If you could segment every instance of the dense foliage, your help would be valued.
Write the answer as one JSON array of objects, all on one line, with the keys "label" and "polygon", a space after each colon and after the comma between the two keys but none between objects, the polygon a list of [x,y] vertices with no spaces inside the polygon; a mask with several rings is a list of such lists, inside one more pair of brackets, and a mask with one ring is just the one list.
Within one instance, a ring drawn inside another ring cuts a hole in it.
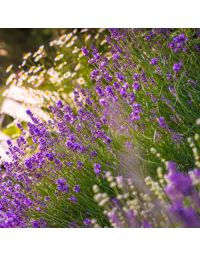
[{"label": "dense foliage", "polygon": [[[2,162],[0,194],[1,227],[200,227],[200,197],[199,192],[200,184],[199,127],[200,87],[199,58],[200,34],[198,29],[131,29],[85,30],[75,30],[50,43],[52,50],[46,51],[43,45],[34,53],[25,54],[19,73],[9,73],[6,86],[20,86],[33,89],[37,92],[43,111],[48,112],[49,120],[41,120],[27,108],[26,112],[31,120],[25,125],[17,124],[21,133],[16,140],[8,141],[10,161]],[[45,97],[43,91],[51,91],[61,99],[55,101],[55,96]],[[6,72],[12,71],[10,66]]]}]

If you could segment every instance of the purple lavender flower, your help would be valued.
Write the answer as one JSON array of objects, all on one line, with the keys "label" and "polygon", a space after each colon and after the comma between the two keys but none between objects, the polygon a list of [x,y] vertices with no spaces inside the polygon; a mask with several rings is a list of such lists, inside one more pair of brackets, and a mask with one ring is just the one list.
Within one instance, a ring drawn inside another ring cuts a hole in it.
[{"label": "purple lavender flower", "polygon": [[76,197],[74,196],[70,196],[69,200],[73,203],[77,203],[78,201]]},{"label": "purple lavender flower", "polygon": [[171,73],[167,73],[166,77],[167,75],[167,80],[172,80],[173,77]]},{"label": "purple lavender flower", "polygon": [[83,168],[83,162],[79,160],[78,159],[77,166],[78,171],[79,170]]},{"label": "purple lavender flower", "polygon": [[92,105],[92,101],[88,96],[88,99],[87,97],[85,101],[87,105]]},{"label": "purple lavender flower", "polygon": [[103,106],[107,106],[108,103],[107,102],[105,98],[101,98],[99,101],[99,103]]},{"label": "purple lavender flower", "polygon": [[113,78],[112,77],[107,71],[103,73],[105,78],[107,82],[111,82]]},{"label": "purple lavender flower", "polygon": [[32,116],[33,114],[28,108],[26,111],[27,115]]},{"label": "purple lavender flower", "polygon": [[63,106],[63,104],[61,100],[57,101],[56,105],[58,108],[62,108]]},{"label": "purple lavender flower", "polygon": [[47,153],[46,156],[51,162],[54,158],[54,155],[51,153]]},{"label": "purple lavender flower", "polygon": [[109,144],[110,144],[112,140],[109,136],[105,135],[103,138],[103,142],[108,145]]},{"label": "purple lavender flower", "polygon": [[112,96],[110,97],[114,96],[114,94],[112,86],[106,86],[105,90],[108,96]]},{"label": "purple lavender flower", "polygon": [[182,66],[182,62],[177,62],[179,63],[175,63],[173,66],[173,69],[175,73],[177,73],[181,70]]},{"label": "purple lavender flower", "polygon": [[166,165],[167,166],[167,170],[171,173],[172,172],[174,172],[178,170],[177,168],[177,164],[176,163],[172,161],[168,161]]},{"label": "purple lavender flower", "polygon": [[132,106],[134,110],[142,111],[141,110],[141,104],[137,103],[134,103]]},{"label": "purple lavender flower", "polygon": [[112,211],[111,211],[107,213],[107,215],[110,221],[118,228],[123,227],[123,225],[116,212]]},{"label": "purple lavender flower", "polygon": [[134,93],[130,93],[129,96],[129,101],[131,105],[135,100],[136,98]]},{"label": "purple lavender flower", "polygon": [[35,220],[32,222],[32,226],[35,228],[45,228],[47,224],[43,218],[38,219],[40,220]]},{"label": "purple lavender flower", "polygon": [[135,80],[139,80],[140,76],[139,74],[135,73],[134,73],[133,77]]},{"label": "purple lavender flower", "polygon": [[96,92],[97,92],[99,96],[104,96],[104,91],[102,87],[98,85],[96,87]]},{"label": "purple lavender flower", "polygon": [[152,225],[146,220],[144,220],[142,226],[143,224],[143,228],[152,228]]},{"label": "purple lavender flower", "polygon": [[171,198],[172,199],[177,199],[181,195],[185,196],[190,195],[193,190],[192,182],[190,178],[187,174],[183,174],[183,173],[177,171],[177,166],[174,162],[170,161],[167,164],[168,173],[166,176],[166,178],[170,181],[168,185],[166,187],[166,192]]},{"label": "purple lavender flower", "polygon": [[79,185],[75,185],[73,189],[75,193],[79,193],[80,191],[80,186]]},{"label": "purple lavender flower", "polygon": [[100,55],[97,51],[93,51],[92,54],[94,58],[94,59],[98,60],[102,57]]},{"label": "purple lavender flower", "polygon": [[152,58],[150,61],[150,65],[157,65],[158,61],[158,58]]},{"label": "purple lavender flower", "polygon": [[96,157],[97,156],[97,152],[96,151],[92,151],[91,153],[91,157]]},{"label": "purple lavender flower", "polygon": [[122,82],[125,81],[125,77],[120,73],[116,73],[115,75],[118,80]]},{"label": "purple lavender flower", "polygon": [[118,82],[114,82],[114,84],[113,84],[116,89],[119,89],[120,88],[120,84]]},{"label": "purple lavender flower", "polygon": [[188,49],[186,49],[186,44],[188,40],[188,38],[183,34],[181,34],[173,38],[173,41],[169,43],[168,47],[171,48],[174,53],[183,52],[184,52]]},{"label": "purple lavender flower", "polygon": [[161,117],[157,118],[157,120],[161,128],[169,130],[169,128],[164,118],[165,117]]},{"label": "purple lavender flower", "polygon": [[138,82],[134,82],[133,85],[133,89],[137,90],[135,91],[140,90],[141,87],[140,86]]},{"label": "purple lavender flower", "polygon": [[10,147],[12,145],[12,141],[11,140],[7,140],[7,143]]},{"label": "purple lavender flower", "polygon": [[82,47],[84,48],[81,48],[82,52],[83,52],[84,56],[88,56],[89,54],[89,52],[86,47]]},{"label": "purple lavender flower", "polygon": [[61,178],[56,181],[57,187],[57,188],[59,191],[68,193],[69,191],[69,185],[67,184],[65,179],[63,178]]},{"label": "purple lavender flower", "polygon": [[34,220],[32,224],[33,227],[35,228],[39,228],[40,226],[39,221],[35,220]]},{"label": "purple lavender flower", "polygon": [[107,66],[107,63],[104,61],[103,61],[100,63],[100,67],[103,68]]},{"label": "purple lavender flower", "polygon": [[25,163],[24,161],[25,166],[29,169],[32,169],[33,167],[31,159],[25,159]]},{"label": "purple lavender flower", "polygon": [[125,88],[121,87],[120,89],[120,93],[123,98],[125,98],[129,95],[128,94]]},{"label": "purple lavender flower", "polygon": [[200,179],[200,169],[196,168],[195,168],[192,172],[196,178]]},{"label": "purple lavender flower", "polygon": [[92,79],[96,79],[96,78],[99,74],[99,70],[98,69],[94,69],[91,73],[90,76]]},{"label": "purple lavender flower", "polygon": [[94,170],[95,174],[99,175],[101,172],[101,165],[97,163],[95,163],[94,166]]},{"label": "purple lavender flower", "polygon": [[91,225],[91,220],[89,218],[85,218],[83,221],[83,224],[88,227],[89,226]]},{"label": "purple lavender flower", "polygon": [[119,58],[119,54],[115,53],[113,55],[113,59],[116,60],[120,59]]},{"label": "purple lavender flower", "polygon": [[177,143],[179,143],[183,141],[183,135],[173,132],[172,135],[172,139]]},{"label": "purple lavender flower", "polygon": [[177,221],[180,221],[183,225],[184,227],[191,228],[195,228],[200,227],[200,217],[195,210],[191,207],[184,207],[184,205],[179,201],[178,201],[171,206],[170,211]]}]

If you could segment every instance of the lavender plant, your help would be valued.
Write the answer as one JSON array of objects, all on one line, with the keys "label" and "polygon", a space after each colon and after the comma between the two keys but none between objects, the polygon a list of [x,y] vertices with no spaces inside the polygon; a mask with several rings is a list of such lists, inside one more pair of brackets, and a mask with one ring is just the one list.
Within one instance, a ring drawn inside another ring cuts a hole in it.
[{"label": "lavender plant", "polygon": [[[75,113],[69,105],[63,105],[62,101],[58,101],[56,107],[49,108],[53,114],[52,118],[47,122],[43,122],[33,115],[31,111],[27,109],[27,113],[32,121],[28,123],[28,134],[19,123],[22,134],[17,140],[17,145],[8,140],[9,149],[8,154],[11,158],[11,162],[4,162],[4,168],[2,176],[2,210],[6,212],[1,226],[17,226],[21,227],[26,226],[47,224],[48,227],[66,227],[75,219],[77,219],[77,223],[81,224],[86,216],[96,211],[97,215],[101,215],[101,210],[95,206],[90,189],[95,182],[100,184],[109,192],[109,188],[103,179],[104,170],[113,168],[109,163],[115,161],[115,155],[113,155],[110,146],[111,139],[102,128],[103,124],[102,120],[96,115],[87,109],[80,100],[79,94],[76,90],[75,97],[75,101],[79,108]],[[85,92],[85,100],[89,106],[93,103]],[[4,189],[9,190],[9,193],[4,193]],[[106,221],[104,216],[101,221]],[[29,210],[29,217],[26,215]],[[14,193],[16,187],[17,194]],[[104,154],[106,149],[107,155]],[[15,196],[19,196],[18,200]],[[24,215],[24,219],[20,214]]]},{"label": "lavender plant", "polygon": [[[76,38],[74,32],[51,43],[59,49],[51,65],[43,59],[46,54],[42,46],[33,56],[35,64],[27,71],[23,71],[17,75],[13,74],[8,78],[7,84],[23,86],[29,83],[33,86],[59,90],[63,101],[51,102],[46,98],[46,109],[50,114],[48,121],[41,120],[28,109],[27,113],[30,118],[26,128],[18,124],[21,134],[16,141],[8,141],[10,162],[2,162],[0,193],[0,227],[156,227],[199,227],[199,169],[200,165],[198,125],[199,109],[199,63],[198,56],[199,34],[197,29],[110,29],[106,40],[109,51],[105,52],[95,46],[82,45],[82,54],[79,47],[72,50],[86,58],[81,58],[81,65],[85,71],[86,59],[93,69],[85,72],[80,68],[79,58],[69,58],[72,68],[76,72],[74,76],[71,70],[69,84],[66,80],[68,75],[65,62],[66,48],[73,45]],[[85,89],[83,84],[77,81],[77,74],[82,76],[88,83]],[[74,88],[70,101],[64,95]],[[32,55],[28,54],[22,64],[26,69],[26,61]],[[166,167],[156,170],[161,161]],[[192,150],[188,149],[188,141]],[[94,199],[92,187],[95,193]]]},{"label": "lavender plant", "polygon": [[[199,116],[199,98],[198,94],[199,86],[199,75],[198,68],[199,64],[197,47],[199,40],[197,30],[181,29],[183,30],[165,29],[110,29],[110,36],[106,37],[110,47],[110,58],[106,58],[96,49],[92,49],[90,53],[84,47],[83,52],[88,58],[88,60],[94,67],[91,76],[96,85],[96,91],[99,102],[104,108],[104,113],[109,115],[113,108],[113,105],[117,105],[118,111],[117,117],[122,120],[121,128],[126,129],[131,142],[137,147],[145,161],[148,162],[148,171],[150,171],[154,164],[158,163],[154,157],[148,152],[149,148],[156,145],[164,153],[166,158],[175,160],[182,166],[182,170],[187,171],[187,168],[192,166],[192,154],[187,152],[186,137],[193,134],[198,130],[194,123]],[[113,118],[112,113],[110,118]]]}]

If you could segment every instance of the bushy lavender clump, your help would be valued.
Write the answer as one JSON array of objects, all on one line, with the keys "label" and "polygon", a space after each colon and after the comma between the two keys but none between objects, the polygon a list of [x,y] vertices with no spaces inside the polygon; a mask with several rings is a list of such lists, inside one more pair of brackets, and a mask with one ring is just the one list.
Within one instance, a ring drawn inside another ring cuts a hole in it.
[{"label": "bushy lavender clump", "polygon": [[[44,122],[35,117],[31,111],[26,110],[31,120],[28,124],[28,131],[21,135],[17,140],[17,146],[8,140],[9,148],[8,154],[12,160],[3,164],[5,169],[1,175],[1,209],[2,215],[1,226],[19,227],[34,226],[44,226],[44,221],[47,226],[66,226],[76,217],[72,213],[78,211],[83,215],[88,216],[87,205],[96,206],[92,199],[92,195],[89,188],[99,179],[103,177],[103,169],[112,157],[110,151],[110,144],[112,139],[108,136],[103,127],[105,120],[98,117],[97,111],[88,93],[82,89],[82,92],[74,91],[74,100],[76,108],[72,109],[69,105],[64,105],[62,101],[58,101],[55,107],[49,107],[52,113],[52,117],[49,121]],[[56,217],[56,212],[47,212],[53,206],[52,210],[59,210],[64,214],[67,209],[68,213],[63,221]],[[107,151],[107,160],[104,154],[103,163],[99,164],[102,151]],[[48,215],[52,213],[50,221]],[[97,207],[97,213],[101,213]],[[80,204],[75,209],[77,203]],[[85,202],[85,206],[80,205]]]},{"label": "bushy lavender clump", "polygon": [[169,49],[170,47],[174,53],[178,53],[182,51],[185,52],[187,50],[186,46],[188,39],[185,35],[186,34],[181,33],[183,34],[178,35],[173,38],[172,43],[171,41],[168,45]]},{"label": "bushy lavender clump", "polygon": [[[172,29],[111,29],[106,41],[110,46],[110,53],[109,58],[96,49],[92,48],[87,55],[88,62],[95,67],[91,73],[91,77],[94,81],[96,85],[96,92],[99,103],[104,110],[104,114],[108,120],[109,129],[113,132],[121,132],[131,139],[134,145],[138,144],[139,150],[143,150],[145,155],[147,150],[156,143],[167,156],[168,158],[172,157],[171,153],[173,150],[173,158],[182,164],[183,169],[188,162],[183,161],[186,148],[186,139],[185,134],[193,135],[197,128],[193,129],[192,125],[198,117],[198,108],[199,98],[197,97],[198,85],[194,86],[200,77],[197,69],[198,61],[193,53],[195,49],[190,47],[186,50],[186,46],[193,44],[192,31],[186,30],[177,36],[177,31]],[[188,159],[192,165],[192,155],[188,154]],[[182,152],[178,149],[180,145],[185,148]],[[151,157],[146,159],[150,161],[156,160]],[[172,51],[168,51],[171,44]],[[183,54],[175,54],[181,52]]]},{"label": "bushy lavender clump", "polygon": [[[173,36],[173,31],[166,29],[111,29],[107,41],[111,51],[104,55],[93,45],[90,51],[88,47],[82,46],[82,53],[94,67],[90,74],[90,78],[95,84],[95,95],[90,96],[90,91],[82,88],[75,89],[71,106],[59,100],[54,107],[49,107],[52,117],[46,122],[39,120],[30,110],[26,111],[31,120],[27,125],[29,131],[25,131],[19,124],[22,134],[15,143],[8,141],[10,161],[3,164],[3,169],[0,175],[1,184],[0,189],[1,194],[0,205],[1,218],[0,227],[80,227],[103,226],[126,227],[163,227],[170,226],[199,227],[199,196],[198,192],[200,160],[198,153],[192,143],[190,144],[195,155],[195,164],[197,168],[188,175],[179,172],[175,162],[176,160],[181,170],[187,171],[193,164],[190,151],[185,146],[185,134],[193,134],[197,129],[194,123],[199,113],[198,81],[200,77],[198,70],[198,63],[190,48],[186,51],[186,43],[192,44],[189,37],[181,36]],[[63,71],[58,71],[53,68],[48,69],[49,81],[57,87],[63,84],[67,76],[61,62],[56,68]],[[22,85],[24,80],[31,81],[37,72],[41,71],[41,76],[38,80],[38,86],[42,85],[47,71],[35,66],[32,71],[22,72],[17,84]],[[143,162],[141,156],[147,162],[145,171],[152,176],[145,179],[133,172],[142,170],[132,166],[135,161]],[[167,163],[167,173],[163,176],[162,171],[158,171],[158,182],[156,178],[154,167],[158,159],[166,163],[164,158],[173,159]],[[65,37],[55,42],[57,46],[61,45],[67,47],[67,41],[71,38],[70,45],[76,40],[73,32],[69,37]],[[42,46],[33,56],[36,63],[46,55]],[[157,152],[150,154],[149,148],[156,146],[161,153]],[[55,57],[55,62],[59,61],[65,56],[61,54]],[[139,151],[137,160],[132,160],[132,154]],[[91,190],[94,184],[95,200],[99,206],[94,202]],[[167,48],[173,38],[172,51]],[[113,177],[119,169],[121,176]],[[137,178],[126,178],[129,174]],[[79,70],[79,65],[73,68]]]},{"label": "bushy lavender clump", "polygon": [[28,209],[32,208],[33,204],[32,200],[27,195],[23,190],[22,185],[21,185],[16,182],[12,181],[10,174],[6,173],[5,173],[0,176],[1,185],[0,183],[0,196],[1,194],[0,203],[0,227],[3,228],[27,227],[28,224],[30,219],[26,216],[25,212],[26,213]]}]

